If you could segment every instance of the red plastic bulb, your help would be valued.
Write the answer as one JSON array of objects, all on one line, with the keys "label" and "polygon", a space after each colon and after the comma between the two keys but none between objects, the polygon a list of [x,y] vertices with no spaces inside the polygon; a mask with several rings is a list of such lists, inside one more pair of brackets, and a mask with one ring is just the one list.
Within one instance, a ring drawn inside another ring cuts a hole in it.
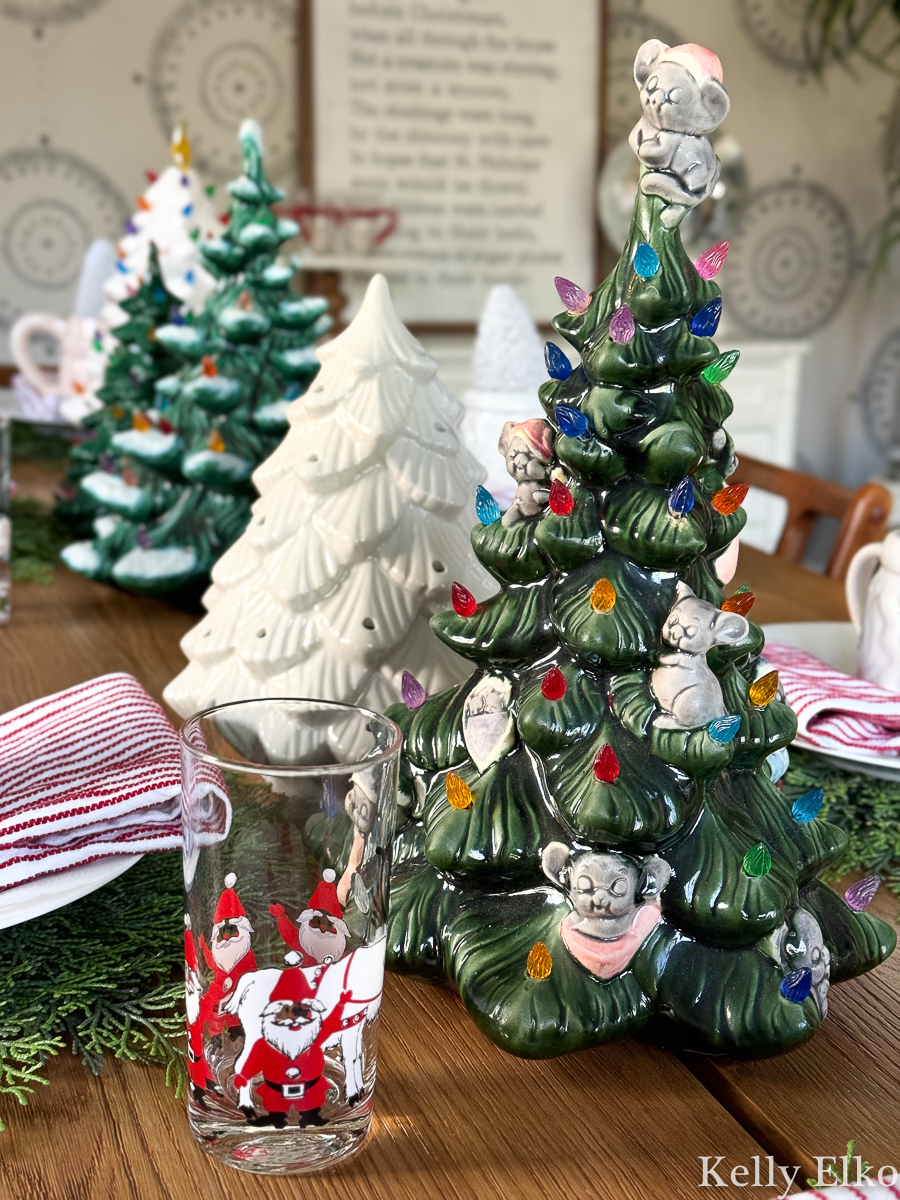
[{"label": "red plastic bulb", "polygon": [[561,699],[565,696],[567,689],[566,679],[560,670],[555,666],[550,669],[542,680],[541,689],[543,696],[547,699],[553,701]]},{"label": "red plastic bulb", "polygon": [[477,603],[471,592],[458,582],[453,582],[451,591],[452,605],[457,614],[465,618],[471,617],[477,611]]},{"label": "red plastic bulb", "polygon": [[574,499],[568,487],[559,480],[554,480],[551,486],[549,497],[549,507],[554,514],[564,516],[570,514],[574,507]]},{"label": "red plastic bulb", "polygon": [[620,772],[620,765],[616,754],[611,745],[605,744],[596,755],[593,765],[593,772],[598,781],[608,783],[615,782]]}]

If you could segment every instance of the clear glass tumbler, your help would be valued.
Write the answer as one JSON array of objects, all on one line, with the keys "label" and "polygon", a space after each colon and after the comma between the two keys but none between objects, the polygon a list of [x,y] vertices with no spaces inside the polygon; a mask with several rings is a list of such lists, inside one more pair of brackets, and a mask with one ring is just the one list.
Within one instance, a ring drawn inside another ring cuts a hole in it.
[{"label": "clear glass tumbler", "polygon": [[303,1172],[323,1168],[355,1152],[370,1130],[385,955],[385,927],[401,733],[393,721],[365,709],[311,700],[261,699],[224,705],[191,717],[182,729],[186,992],[190,1123],[195,1137],[210,1155],[236,1168],[261,1173]]}]

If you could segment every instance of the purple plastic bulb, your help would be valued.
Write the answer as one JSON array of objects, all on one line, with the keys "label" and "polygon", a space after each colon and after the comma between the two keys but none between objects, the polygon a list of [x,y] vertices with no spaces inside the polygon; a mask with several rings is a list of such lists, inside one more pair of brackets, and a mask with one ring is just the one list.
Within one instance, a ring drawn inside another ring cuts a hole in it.
[{"label": "purple plastic bulb", "polygon": [[590,305],[591,299],[590,294],[576,284],[558,275],[554,281],[558,294],[568,313],[576,315],[582,315]]},{"label": "purple plastic bulb", "polygon": [[628,343],[635,335],[635,325],[633,315],[628,305],[622,304],[613,315],[609,324],[609,333],[612,340],[617,343],[622,344]]},{"label": "purple plastic bulb", "polygon": [[132,234],[137,233],[137,228],[133,221],[129,218],[125,223],[125,228],[127,233]]},{"label": "purple plastic bulb", "polygon": [[150,537],[144,528],[139,528],[136,533],[136,540],[139,546],[143,549],[150,549],[152,544]]},{"label": "purple plastic bulb", "polygon": [[401,698],[409,709],[417,709],[423,704],[426,698],[426,691],[416,678],[408,671],[403,671],[401,685]]},{"label": "purple plastic bulb", "polygon": [[849,907],[855,911],[861,911],[868,907],[875,895],[880,885],[880,876],[872,875],[863,878],[852,885],[845,891],[845,900]]}]

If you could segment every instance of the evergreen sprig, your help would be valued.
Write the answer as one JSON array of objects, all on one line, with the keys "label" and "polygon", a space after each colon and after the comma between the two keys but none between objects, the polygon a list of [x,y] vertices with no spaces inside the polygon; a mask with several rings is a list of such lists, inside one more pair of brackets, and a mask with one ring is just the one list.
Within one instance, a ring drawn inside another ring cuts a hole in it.
[{"label": "evergreen sprig", "polygon": [[791,748],[791,765],[785,777],[785,792],[791,800],[815,788],[823,788],[825,798],[820,816],[840,827],[849,835],[848,846],[824,874],[831,881],[855,870],[880,874],[886,886],[900,896],[900,783],[845,771],[810,753]]},{"label": "evergreen sprig", "polygon": [[11,499],[10,510],[12,526],[12,577],[14,582],[31,581],[45,586],[52,583],[55,565],[58,561],[60,550],[70,539],[67,528],[48,506],[35,499],[26,497]]},{"label": "evergreen sprig", "polygon": [[44,1067],[68,1043],[94,1073],[98,1073],[107,1055],[166,1067],[166,1081],[180,1093],[185,1076],[181,1046],[183,985],[181,981],[183,940],[180,853],[151,854],[103,888],[72,905],[32,921],[0,931],[0,1093],[10,1094],[24,1105],[37,1085],[47,1083]]}]

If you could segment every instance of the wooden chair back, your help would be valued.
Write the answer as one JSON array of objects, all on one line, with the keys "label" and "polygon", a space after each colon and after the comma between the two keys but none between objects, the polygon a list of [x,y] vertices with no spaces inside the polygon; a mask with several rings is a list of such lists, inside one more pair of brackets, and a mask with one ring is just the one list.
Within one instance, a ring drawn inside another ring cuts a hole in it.
[{"label": "wooden chair back", "polygon": [[853,555],[861,546],[883,539],[892,502],[890,494],[881,484],[867,483],[855,491],[804,473],[781,467],[741,454],[737,469],[728,482],[746,484],[784,497],[788,504],[787,518],[775,554],[794,562],[800,562],[818,518],[822,516],[838,518],[840,525],[825,571],[827,576],[843,581]]}]

